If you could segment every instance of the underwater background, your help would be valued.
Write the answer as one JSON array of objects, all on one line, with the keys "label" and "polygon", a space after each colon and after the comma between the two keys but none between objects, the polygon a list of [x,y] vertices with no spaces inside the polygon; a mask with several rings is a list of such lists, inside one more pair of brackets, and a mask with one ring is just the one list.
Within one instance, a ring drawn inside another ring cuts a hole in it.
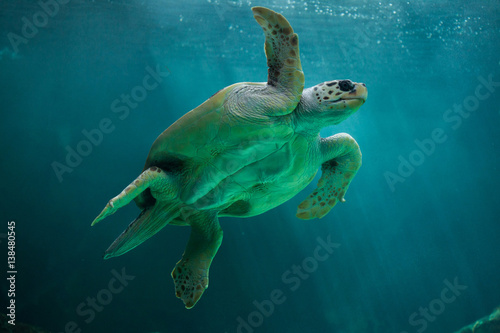
[{"label": "underwater background", "polygon": [[[49,332],[275,332],[390,333],[455,332],[492,312],[500,303],[500,7],[499,0],[445,1],[249,1],[245,0],[161,1],[1,0],[0,5],[0,129],[1,175],[0,246],[2,253],[1,313],[8,313],[7,248],[8,221],[16,221],[16,322],[36,325]],[[168,226],[144,244],[123,256],[103,261],[103,252],[140,211],[133,203],[95,227],[89,225],[106,203],[140,174],[152,142],[170,124],[222,88],[239,81],[261,82],[268,80],[262,33],[249,8],[258,5],[283,13],[299,36],[301,57],[307,87],[336,78],[366,83],[370,97],[357,113],[339,125],[322,129],[322,137],[345,131],[357,139],[363,154],[363,164],[346,195],[346,203],[339,204],[322,220],[297,220],[295,207],[314,189],[320,174],[305,190],[288,202],[260,216],[245,219],[220,218],[225,238],[210,269],[210,285],[195,308],[187,311],[175,295],[170,272],[181,257],[189,235],[189,228]],[[315,249],[325,243],[334,243],[325,261],[314,260]],[[145,76],[156,73],[156,87],[139,96]],[[137,98],[129,103],[122,99],[133,92]],[[2,322],[3,332],[13,328]]]}]

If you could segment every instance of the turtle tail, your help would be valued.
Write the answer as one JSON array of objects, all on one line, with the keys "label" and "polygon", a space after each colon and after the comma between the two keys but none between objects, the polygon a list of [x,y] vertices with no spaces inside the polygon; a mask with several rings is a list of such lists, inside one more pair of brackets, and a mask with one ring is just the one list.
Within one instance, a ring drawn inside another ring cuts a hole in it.
[{"label": "turtle tail", "polygon": [[[143,172],[118,195],[110,200],[103,210],[91,224],[94,225],[109,216],[135,199],[137,204],[142,210],[140,214],[116,240],[112,244],[105,253],[105,259],[123,254],[134,248],[155,234],[179,215],[179,202],[174,198],[177,194],[178,183],[175,175],[153,166]],[[144,197],[145,192],[150,200],[145,201]]]},{"label": "turtle tail", "polygon": [[148,188],[155,199],[160,199],[164,201],[175,198],[176,192],[176,179],[170,174],[157,167],[151,167],[143,172],[118,195],[110,200],[102,211],[94,220],[91,225],[92,226],[101,221],[110,215],[114,214],[117,210],[125,206],[134,199],[138,197]]}]

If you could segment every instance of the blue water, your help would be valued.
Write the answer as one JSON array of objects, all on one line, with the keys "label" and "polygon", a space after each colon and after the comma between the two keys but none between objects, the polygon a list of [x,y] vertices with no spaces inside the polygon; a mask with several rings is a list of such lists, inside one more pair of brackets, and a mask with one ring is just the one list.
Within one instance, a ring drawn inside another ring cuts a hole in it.
[{"label": "blue water", "polygon": [[[255,1],[63,1],[55,8],[30,1],[2,0],[0,7],[0,125],[1,173],[0,248],[7,254],[7,221],[16,221],[16,322],[37,325],[51,332],[317,332],[350,333],[453,332],[492,312],[500,303],[500,179],[499,175],[500,149],[500,4],[499,0],[447,1]],[[299,35],[302,64],[308,87],[335,78],[367,83],[370,98],[360,110],[342,124],[323,129],[322,136],[348,131],[358,142],[363,153],[363,165],[351,185],[344,204],[339,204],[322,220],[301,221],[295,217],[296,206],[314,189],[317,180],[289,202],[260,216],[246,219],[221,218],[225,239],[210,269],[210,286],[194,309],[188,311],[175,296],[170,272],[183,253],[190,229],[169,226],[144,244],[121,257],[103,261],[103,251],[140,211],[132,204],[91,229],[90,223],[107,202],[139,174],[153,140],[170,124],[222,88],[238,81],[263,82],[267,75],[262,32],[252,17],[250,6],[263,5],[284,14]],[[121,96],[131,94],[157,66],[163,74],[146,94],[126,105]],[[314,259],[314,252],[322,241],[336,244],[324,261]],[[1,312],[7,312],[9,284],[2,281]],[[67,162],[68,149],[84,151],[84,155]],[[94,145],[88,143],[85,133],[100,129]],[[2,273],[7,272],[5,254]]]}]

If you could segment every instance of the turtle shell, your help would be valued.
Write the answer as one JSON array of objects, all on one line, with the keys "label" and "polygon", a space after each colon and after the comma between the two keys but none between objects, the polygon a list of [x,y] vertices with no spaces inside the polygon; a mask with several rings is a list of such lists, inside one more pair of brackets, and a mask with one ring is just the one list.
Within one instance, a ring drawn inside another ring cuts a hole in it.
[{"label": "turtle shell", "polygon": [[164,131],[154,142],[147,158],[144,169],[154,166],[159,167],[165,171],[179,174],[183,183],[181,197],[188,204],[193,202],[217,186],[222,180],[255,162],[263,159],[280,149],[292,138],[294,133],[289,116],[271,116],[272,112],[260,103],[258,94],[254,94],[256,84],[239,83],[223,89],[199,106],[184,115]]}]

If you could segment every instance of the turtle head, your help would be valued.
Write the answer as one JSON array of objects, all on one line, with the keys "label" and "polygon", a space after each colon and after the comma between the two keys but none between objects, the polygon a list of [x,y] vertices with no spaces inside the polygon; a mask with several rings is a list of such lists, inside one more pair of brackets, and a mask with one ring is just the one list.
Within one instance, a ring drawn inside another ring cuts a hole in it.
[{"label": "turtle head", "polygon": [[319,130],[324,127],[338,124],[355,112],[364,104],[367,98],[367,89],[365,83],[356,83],[349,80],[336,80],[325,82],[304,90],[301,101],[302,107],[298,112],[299,123],[309,129],[314,128]]}]

